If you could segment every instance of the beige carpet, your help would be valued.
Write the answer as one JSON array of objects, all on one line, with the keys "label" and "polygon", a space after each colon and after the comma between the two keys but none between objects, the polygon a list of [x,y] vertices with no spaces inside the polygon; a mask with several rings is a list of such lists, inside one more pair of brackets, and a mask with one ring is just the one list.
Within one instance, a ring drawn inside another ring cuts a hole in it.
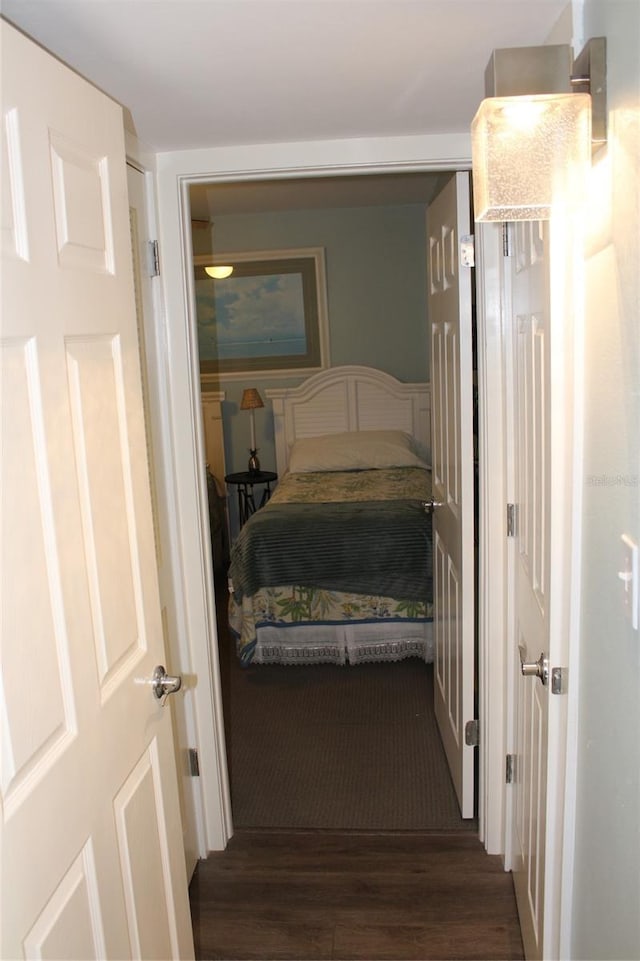
[{"label": "beige carpet", "polygon": [[461,820],[433,713],[433,669],[416,658],[397,663],[342,667],[329,665],[240,667],[233,653],[228,651],[226,711],[234,825],[238,827],[345,830],[477,830],[477,822]]}]

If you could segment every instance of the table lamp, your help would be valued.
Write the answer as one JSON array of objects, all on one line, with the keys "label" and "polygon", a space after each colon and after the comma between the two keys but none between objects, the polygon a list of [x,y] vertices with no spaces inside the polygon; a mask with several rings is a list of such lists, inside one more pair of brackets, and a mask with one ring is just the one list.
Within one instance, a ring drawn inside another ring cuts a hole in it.
[{"label": "table lamp", "polygon": [[240,407],[241,410],[249,410],[250,414],[250,456],[248,464],[248,469],[250,473],[257,473],[260,469],[260,464],[257,455],[257,451],[255,435],[255,417],[254,413],[255,409],[264,407],[261,396],[256,388],[248,388],[243,391]]}]

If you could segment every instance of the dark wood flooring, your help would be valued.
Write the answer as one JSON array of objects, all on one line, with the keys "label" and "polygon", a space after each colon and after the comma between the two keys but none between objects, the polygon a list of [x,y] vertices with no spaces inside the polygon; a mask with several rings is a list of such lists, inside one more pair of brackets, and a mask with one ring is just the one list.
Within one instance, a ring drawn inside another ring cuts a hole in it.
[{"label": "dark wood flooring", "polygon": [[278,832],[244,830],[236,833],[226,851],[212,854],[198,865],[190,890],[197,959],[322,961],[328,959],[375,961],[446,961],[450,959],[515,960],[524,958],[511,876],[503,871],[500,858],[487,855],[478,839],[468,832],[459,834]]}]

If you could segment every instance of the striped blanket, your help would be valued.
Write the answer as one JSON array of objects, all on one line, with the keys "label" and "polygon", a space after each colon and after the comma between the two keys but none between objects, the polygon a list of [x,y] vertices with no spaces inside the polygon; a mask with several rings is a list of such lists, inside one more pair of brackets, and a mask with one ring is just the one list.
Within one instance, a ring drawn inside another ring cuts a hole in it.
[{"label": "striped blanket", "polygon": [[[314,482],[318,475],[293,475],[277,488],[279,495],[250,518],[243,528],[233,547],[229,574],[237,602],[264,587],[292,584],[336,591],[384,595],[402,600],[430,601],[432,593],[432,520],[421,505],[430,495],[430,475],[428,471],[412,468],[403,470],[350,472],[344,495],[336,490],[336,476],[321,475],[321,481]],[[316,490],[312,503],[298,501],[292,489]],[[385,490],[388,498],[391,489],[395,499],[384,499]]]}]

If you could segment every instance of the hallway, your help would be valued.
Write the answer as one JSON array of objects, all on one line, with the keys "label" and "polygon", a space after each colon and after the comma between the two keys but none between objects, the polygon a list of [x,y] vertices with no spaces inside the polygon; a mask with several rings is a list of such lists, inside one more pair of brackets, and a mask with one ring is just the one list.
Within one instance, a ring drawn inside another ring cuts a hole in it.
[{"label": "hallway", "polygon": [[250,831],[236,832],[226,851],[215,853],[199,864],[189,889],[197,959],[322,961],[330,959],[373,961],[440,961],[463,959],[518,961],[523,953],[511,875],[503,871],[500,858],[487,856],[477,838],[469,833],[413,833],[361,834],[355,833]]}]

